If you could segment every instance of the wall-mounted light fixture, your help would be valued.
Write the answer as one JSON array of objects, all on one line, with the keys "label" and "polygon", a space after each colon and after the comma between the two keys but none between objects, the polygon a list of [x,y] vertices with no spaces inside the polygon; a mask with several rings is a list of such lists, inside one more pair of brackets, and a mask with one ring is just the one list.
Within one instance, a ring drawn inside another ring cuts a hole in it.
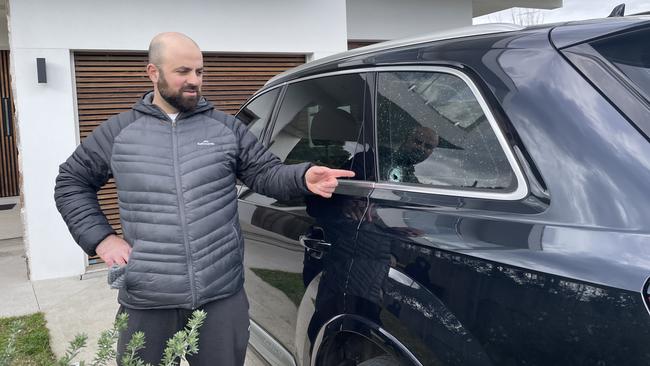
[{"label": "wall-mounted light fixture", "polygon": [[36,58],[37,68],[37,72],[38,82],[39,84],[43,84],[47,83],[46,66],[45,58]]}]

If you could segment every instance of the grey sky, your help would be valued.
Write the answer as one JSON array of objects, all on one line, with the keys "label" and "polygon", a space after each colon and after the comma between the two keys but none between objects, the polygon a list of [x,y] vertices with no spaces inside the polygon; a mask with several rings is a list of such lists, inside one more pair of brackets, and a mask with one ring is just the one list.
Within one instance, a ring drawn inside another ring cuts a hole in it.
[{"label": "grey sky", "polygon": [[[552,10],[540,10],[543,17],[543,23],[550,23],[574,20],[578,20],[607,17],[615,6],[623,3],[627,4],[625,14],[632,14],[646,11],[650,11],[650,0],[564,0],[564,7]],[[495,13],[474,18],[474,24],[488,23],[493,22],[512,22],[511,10],[504,11]]]}]

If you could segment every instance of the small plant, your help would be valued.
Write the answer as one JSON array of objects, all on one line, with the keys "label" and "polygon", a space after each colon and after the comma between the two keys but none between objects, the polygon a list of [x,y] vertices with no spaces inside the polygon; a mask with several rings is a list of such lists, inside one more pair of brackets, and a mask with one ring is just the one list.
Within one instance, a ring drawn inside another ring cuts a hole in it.
[{"label": "small plant", "polygon": [[[198,353],[199,329],[203,323],[207,315],[203,310],[195,310],[187,323],[186,328],[176,333],[173,337],[169,339],[163,353],[163,359],[160,366],[172,366],[177,365],[179,360],[186,360],[187,355],[192,355]],[[137,357],[137,351],[145,347],[145,336],[143,332],[135,332],[126,347],[126,352],[121,361],[123,366],[153,366],[145,362]]]},{"label": "small plant", "polygon": [[[87,335],[82,333],[75,336],[74,340],[70,342],[69,346],[65,354],[56,364],[58,366],[69,366],[74,358],[78,355],[81,349],[86,346],[87,340]],[[85,365],[82,361],[79,365]]]},{"label": "small plant", "polygon": [[139,331],[133,334],[131,339],[126,346],[126,351],[122,358],[122,365],[125,366],[151,366],[151,365],[142,361],[137,355],[137,351],[145,347],[145,336],[143,332]]},{"label": "small plant", "polygon": [[201,310],[196,310],[193,313],[185,329],[176,333],[172,338],[167,341],[167,345],[164,351],[162,366],[172,366],[177,364],[175,360],[186,360],[186,356],[196,354],[199,350],[198,346],[199,334],[198,330],[204,322],[207,314]]},{"label": "small plant", "polygon": [[[198,353],[199,329],[204,322],[207,315],[203,310],[195,310],[188,321],[186,328],[178,332],[168,340],[162,356],[161,366],[168,366],[177,365],[179,360],[186,360],[187,356]],[[112,328],[103,332],[98,341],[98,349],[92,362],[87,365],[92,366],[105,366],[110,361],[117,358],[116,344],[119,337],[119,333],[127,328],[128,320],[128,314],[122,313],[117,316]],[[141,360],[136,352],[145,348],[145,334],[141,332],[135,332],[127,344],[126,350],[121,360],[123,366],[153,366]],[[69,344],[64,356],[53,364],[53,366],[86,366],[86,361],[72,362],[78,355],[82,348],[86,347],[88,338],[86,334],[78,334]],[[25,326],[21,321],[14,321],[11,325],[10,336],[4,348],[0,353],[0,366],[10,366],[16,352],[15,344],[16,338]]]},{"label": "small plant", "polygon": [[127,328],[128,320],[128,314],[124,313],[120,313],[116,318],[112,329],[102,332],[98,341],[98,350],[91,364],[93,366],[101,366],[106,365],[108,361],[116,358],[117,354],[115,346],[119,336],[119,332],[124,330]]}]

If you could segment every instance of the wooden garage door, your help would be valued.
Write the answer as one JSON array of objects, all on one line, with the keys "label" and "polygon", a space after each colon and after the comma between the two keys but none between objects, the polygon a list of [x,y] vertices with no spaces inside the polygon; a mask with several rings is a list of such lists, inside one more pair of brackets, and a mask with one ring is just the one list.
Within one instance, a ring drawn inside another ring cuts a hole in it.
[{"label": "wooden garage door", "polygon": [[0,197],[19,196],[19,181],[18,154],[16,142],[16,134],[14,122],[14,109],[10,82],[9,51],[3,49],[0,53]]},{"label": "wooden garage door", "polygon": [[[116,53],[76,52],[74,56],[80,135],[83,140],[93,129],[112,115],[128,110],[143,94],[152,89],[152,85],[145,72],[147,61],[147,54],[143,52],[135,53]],[[235,113],[246,100],[270,78],[281,72],[304,63],[305,59],[304,55],[264,55],[242,54],[220,54],[204,53],[205,71],[202,90],[204,96],[219,109],[231,114]],[[97,193],[102,208],[114,229],[121,234],[115,184],[112,180]]]},{"label": "wooden garage door", "polygon": [[363,47],[381,42],[384,42],[382,41],[368,41],[352,40],[348,40],[348,50],[351,50],[357,48]]}]

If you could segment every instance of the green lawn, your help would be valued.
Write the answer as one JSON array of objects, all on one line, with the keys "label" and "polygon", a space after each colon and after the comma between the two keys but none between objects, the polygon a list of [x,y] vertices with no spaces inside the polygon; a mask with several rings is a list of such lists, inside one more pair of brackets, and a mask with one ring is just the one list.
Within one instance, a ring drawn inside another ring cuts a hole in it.
[{"label": "green lawn", "polygon": [[265,269],[255,268],[250,269],[265,282],[272,286],[277,288],[285,294],[297,306],[299,306],[305,291],[301,273],[296,273]]},{"label": "green lawn", "polygon": [[6,350],[10,335],[13,322],[19,320],[23,321],[23,326],[15,338],[15,345],[16,353],[10,365],[15,366],[28,366],[52,365],[55,361],[54,355],[51,349],[49,335],[43,313],[37,313],[19,317],[0,318],[0,363],[2,363],[2,356]]}]

